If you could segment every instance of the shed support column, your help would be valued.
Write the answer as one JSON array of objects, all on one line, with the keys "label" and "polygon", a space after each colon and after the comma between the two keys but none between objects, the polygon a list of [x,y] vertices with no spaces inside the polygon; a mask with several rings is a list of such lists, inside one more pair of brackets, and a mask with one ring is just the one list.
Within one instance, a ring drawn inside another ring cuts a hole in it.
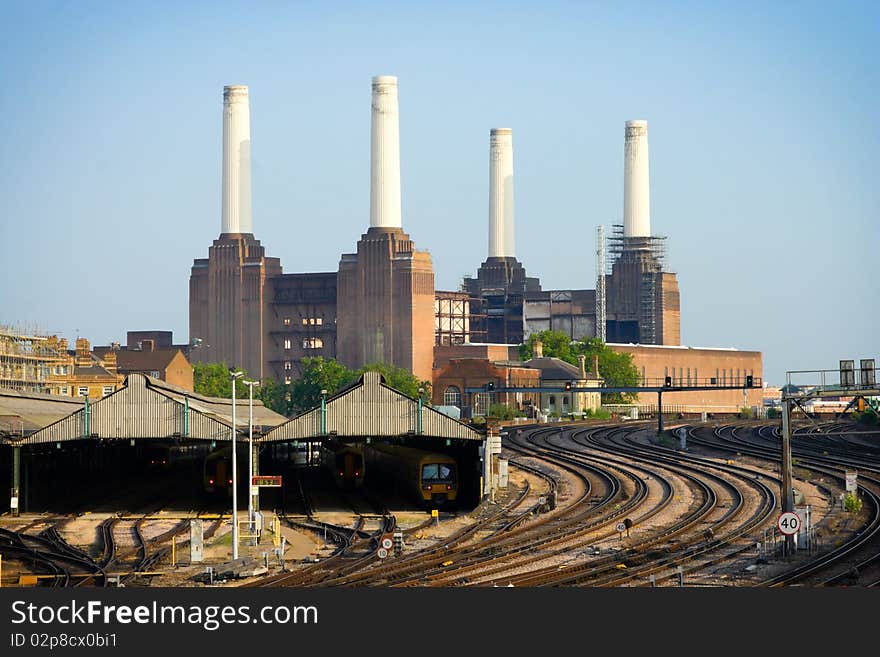
[{"label": "shed support column", "polygon": [[10,509],[13,516],[19,516],[20,494],[20,477],[21,455],[21,448],[18,446],[12,446],[13,458],[12,486],[11,495],[12,498],[18,498],[15,507]]},{"label": "shed support column", "polygon": [[[783,512],[794,511],[792,484],[792,463],[791,440],[791,399],[783,399],[782,428],[782,488],[781,495],[783,506]],[[785,535],[785,555],[791,555],[794,550],[794,535]]]}]

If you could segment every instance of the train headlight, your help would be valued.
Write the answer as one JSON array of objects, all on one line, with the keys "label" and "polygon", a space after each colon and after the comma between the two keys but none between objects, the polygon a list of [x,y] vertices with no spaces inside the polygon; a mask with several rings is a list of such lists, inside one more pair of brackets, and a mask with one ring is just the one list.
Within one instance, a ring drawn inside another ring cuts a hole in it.
[{"label": "train headlight", "polygon": [[447,484],[446,488],[449,492],[453,488],[451,484]]},{"label": "train headlight", "polygon": [[360,473],[358,471],[354,471],[356,472],[354,473],[356,477],[359,476]]},{"label": "train headlight", "polygon": [[209,479],[208,483],[211,485],[215,484],[213,479]]},{"label": "train headlight", "polygon": [[230,480],[229,478],[228,483],[230,486],[233,482],[233,480],[231,479]]},{"label": "train headlight", "polygon": [[423,489],[427,491],[430,491],[432,488],[431,484],[423,484]]}]

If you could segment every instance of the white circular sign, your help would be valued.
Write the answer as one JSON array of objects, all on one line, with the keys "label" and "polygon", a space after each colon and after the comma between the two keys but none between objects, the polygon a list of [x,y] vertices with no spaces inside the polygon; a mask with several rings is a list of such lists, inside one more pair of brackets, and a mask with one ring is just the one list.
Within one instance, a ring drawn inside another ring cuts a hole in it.
[{"label": "white circular sign", "polygon": [[800,530],[801,524],[800,516],[793,512],[785,512],[779,515],[777,522],[777,527],[782,534],[789,535],[794,535]]},{"label": "white circular sign", "polygon": [[617,524],[616,528],[618,532],[622,532],[626,531],[627,527],[626,527],[625,523],[621,522]]},{"label": "white circular sign", "polygon": [[387,550],[392,548],[393,544],[392,539],[386,537],[382,539],[381,543],[381,547]]},{"label": "white circular sign", "polygon": [[384,548],[380,548],[377,550],[377,554],[378,558],[383,559],[387,557],[388,553],[388,551]]}]

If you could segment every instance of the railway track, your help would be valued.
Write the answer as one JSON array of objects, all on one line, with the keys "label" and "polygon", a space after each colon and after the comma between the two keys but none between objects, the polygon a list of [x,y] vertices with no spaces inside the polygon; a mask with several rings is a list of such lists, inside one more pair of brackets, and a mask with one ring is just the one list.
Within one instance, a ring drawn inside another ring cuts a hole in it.
[{"label": "railway track", "polygon": [[[863,451],[854,459],[849,447],[836,443],[816,443],[816,427],[802,427],[793,432],[792,453],[797,462],[797,468],[843,484],[845,470],[858,468],[860,487],[866,507],[866,521],[857,535],[831,550],[759,583],[760,586],[782,586],[796,584],[811,586],[836,586],[857,584],[863,578],[862,585],[875,586],[880,578],[880,510],[880,470],[877,466],[877,451]],[[701,444],[776,463],[780,460],[778,427],[767,425],[754,425],[749,427],[727,426],[715,428],[710,439],[693,432],[693,439]],[[835,426],[838,431],[846,426]],[[853,578],[853,572],[858,573],[858,578]]]}]

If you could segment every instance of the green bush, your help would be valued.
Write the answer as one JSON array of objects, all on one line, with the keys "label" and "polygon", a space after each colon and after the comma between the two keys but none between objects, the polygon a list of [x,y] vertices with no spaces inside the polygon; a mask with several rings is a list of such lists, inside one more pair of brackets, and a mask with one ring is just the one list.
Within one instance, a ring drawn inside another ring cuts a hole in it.
[{"label": "green bush", "polygon": [[509,420],[516,417],[517,410],[505,404],[499,403],[494,403],[490,405],[488,412],[488,416],[502,420]]},{"label": "green bush", "polygon": [[766,415],[767,419],[777,419],[781,417],[781,414],[779,410],[775,408],[769,408]]},{"label": "green bush", "polygon": [[742,407],[740,410],[739,417],[743,419],[752,419],[752,409],[748,407]]},{"label": "green bush", "polygon": [[862,500],[850,492],[851,493],[847,493],[844,499],[844,503],[845,509],[849,512],[857,512],[861,511],[862,507]]},{"label": "green bush", "polygon": [[878,421],[876,412],[872,409],[866,409],[864,412],[860,413],[856,419],[859,422],[866,425],[873,426],[877,425]]},{"label": "green bush", "polygon": [[601,408],[595,410],[591,409],[586,409],[583,413],[584,419],[610,419],[611,414],[608,410]]}]

